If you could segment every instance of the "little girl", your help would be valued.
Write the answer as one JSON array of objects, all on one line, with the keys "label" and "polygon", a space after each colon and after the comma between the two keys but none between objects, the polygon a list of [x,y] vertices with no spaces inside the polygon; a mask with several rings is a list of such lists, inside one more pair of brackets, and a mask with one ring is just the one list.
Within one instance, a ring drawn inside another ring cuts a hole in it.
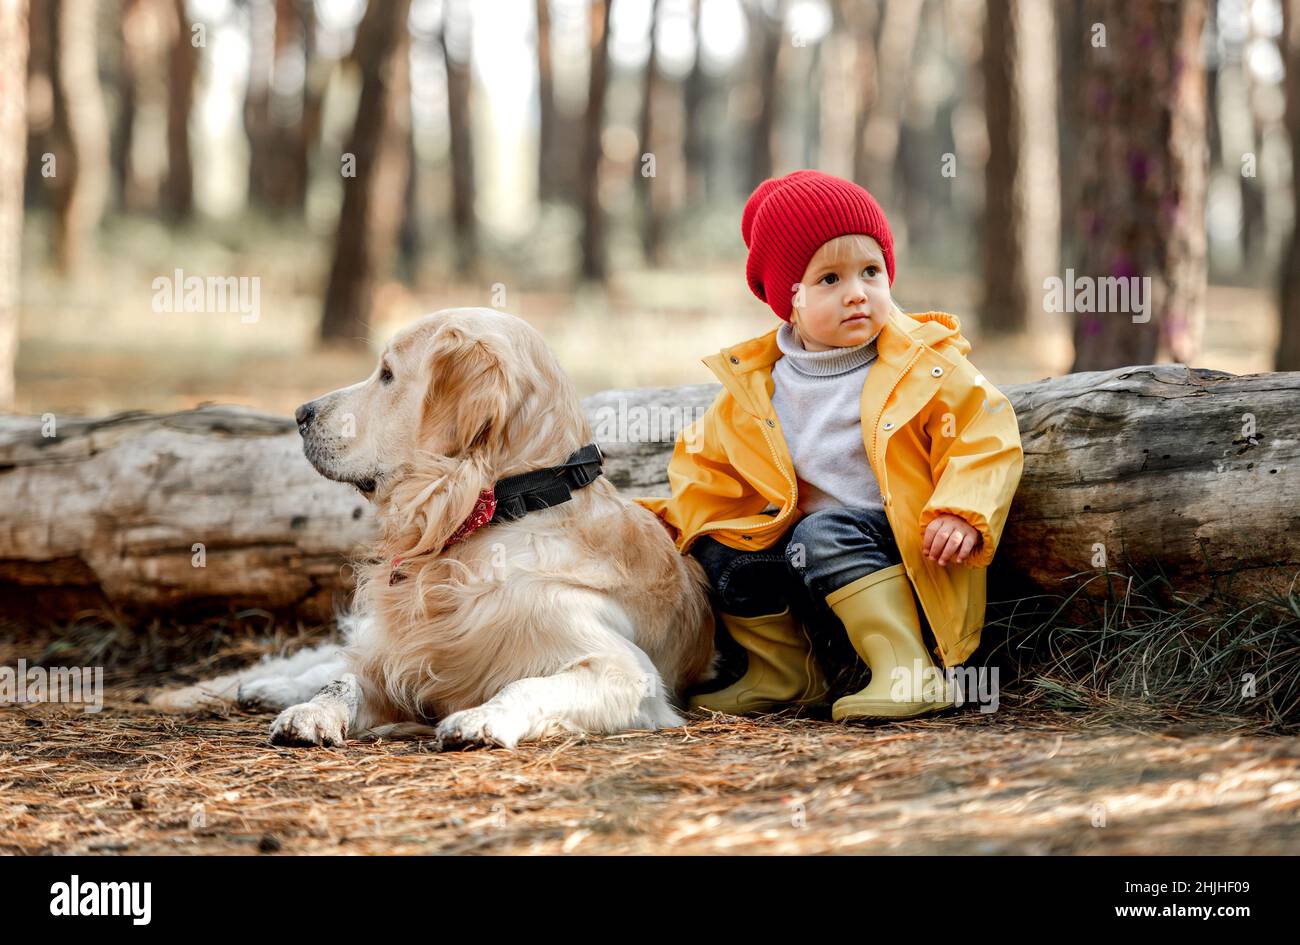
[{"label": "little girl", "polygon": [[870,685],[833,703],[834,720],[912,717],[954,705],[946,688],[930,686],[938,671],[926,647],[913,593],[915,587],[945,669],[965,661],[980,643],[987,573],[1021,475],[1023,456],[1014,409],[965,357],[970,348],[954,316],[940,312],[905,314],[890,297],[895,269],[892,236],[884,213],[869,192],[853,183],[809,169],[759,184],[748,200],[742,218],[749,288],[784,322],[776,329],[704,359],[724,387],[706,413],[678,437],[668,471],[672,498],[637,500],[660,516],[681,552],[696,555],[712,583],[721,623],[749,657],[744,676],[725,689],[692,697],[691,705],[739,715],[822,701],[829,690],[806,631],[792,614],[790,602],[807,593],[830,608],[871,672]]}]

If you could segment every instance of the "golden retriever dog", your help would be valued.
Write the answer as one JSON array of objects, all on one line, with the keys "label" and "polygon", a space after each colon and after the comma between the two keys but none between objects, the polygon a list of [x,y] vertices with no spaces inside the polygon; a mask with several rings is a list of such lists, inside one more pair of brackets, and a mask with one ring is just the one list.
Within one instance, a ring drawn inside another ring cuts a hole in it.
[{"label": "golden retriever dog", "polygon": [[336,745],[351,734],[434,734],[444,747],[475,743],[508,746],[562,732],[610,733],[681,725],[679,693],[714,674],[713,620],[706,577],[695,559],[679,554],[654,514],[623,497],[603,475],[573,491],[570,500],[459,534],[485,491],[504,478],[561,465],[593,437],[573,386],[538,332],[519,318],[490,309],[464,308],[432,313],[402,331],[388,343],[369,378],[303,405],[296,412],[306,457],[324,477],[356,486],[375,506],[382,529],[356,566],[357,582],[345,643],[257,668],[237,679],[240,701],[286,706],[270,729],[273,744]]}]

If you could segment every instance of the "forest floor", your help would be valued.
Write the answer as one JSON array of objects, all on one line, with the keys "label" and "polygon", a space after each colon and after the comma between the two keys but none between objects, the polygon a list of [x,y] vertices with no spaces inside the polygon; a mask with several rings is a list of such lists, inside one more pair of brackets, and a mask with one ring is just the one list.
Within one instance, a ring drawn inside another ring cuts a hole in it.
[{"label": "forest floor", "polygon": [[437,753],[423,741],[350,742],[338,749],[287,749],[266,744],[271,715],[163,716],[110,699],[101,713],[54,705],[0,710],[0,852],[26,854],[473,853],[685,854],[720,853],[1024,854],[1294,854],[1300,851],[1300,739],[1191,730],[1137,731],[1121,724],[1083,725],[1068,713],[1009,707],[986,716],[973,709],[947,718],[857,728],[817,720],[692,718],[685,728],[593,738],[558,738],[517,748]]},{"label": "forest floor", "polygon": [[149,687],[214,674],[287,647],[230,637],[197,660],[155,650],[150,660],[184,668],[150,671],[141,663],[79,654],[58,641],[8,638],[0,646],[5,665],[45,660],[107,662],[102,711],[49,703],[0,706],[0,854],[578,853],[1163,854],[1300,854],[1300,737],[1270,734],[1247,719],[1203,719],[1052,708],[1026,688],[1003,687],[997,712],[983,713],[973,705],[929,719],[862,727],[777,715],[751,720],[692,712],[685,727],[602,737],[559,737],[509,750],[499,748],[438,752],[430,740],[350,741],[340,748],[282,748],[266,742],[273,714],[234,710],[176,715],[157,714],[139,701]]}]

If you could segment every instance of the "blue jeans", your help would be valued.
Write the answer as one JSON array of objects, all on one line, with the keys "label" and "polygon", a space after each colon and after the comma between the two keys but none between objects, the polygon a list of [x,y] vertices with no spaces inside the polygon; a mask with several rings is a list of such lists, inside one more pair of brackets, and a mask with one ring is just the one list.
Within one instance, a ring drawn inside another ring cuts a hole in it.
[{"label": "blue jeans", "polygon": [[826,595],[868,574],[902,562],[885,512],[879,509],[842,507],[820,510],[804,517],[769,548],[754,552],[732,549],[706,535],[697,540],[690,551],[698,558],[712,584],[719,608],[726,613],[746,617],[777,613],[792,603],[821,603]]},{"label": "blue jeans", "polygon": [[[733,549],[705,535],[698,539],[689,552],[699,560],[710,581],[718,610],[744,618],[778,613],[789,607],[808,629],[816,656],[829,677],[833,698],[861,689],[870,678],[868,668],[857,656],[840,621],[824,600],[827,594],[873,572],[902,562],[884,510],[842,507],[817,511],[804,517],[769,548],[752,552]],[[725,687],[745,670],[746,658],[719,620],[716,641],[722,656],[718,679],[709,685],[710,689]],[[929,627],[918,606],[923,629]]]}]

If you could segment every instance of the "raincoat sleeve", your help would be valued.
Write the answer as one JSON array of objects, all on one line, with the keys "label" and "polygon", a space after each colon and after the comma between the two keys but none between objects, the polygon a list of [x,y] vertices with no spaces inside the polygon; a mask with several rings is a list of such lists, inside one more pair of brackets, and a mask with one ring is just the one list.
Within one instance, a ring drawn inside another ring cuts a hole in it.
[{"label": "raincoat sleeve", "polygon": [[958,515],[980,531],[983,541],[965,562],[967,567],[987,567],[993,559],[1023,468],[1023,453],[1016,414],[1008,398],[989,383],[964,357],[936,397],[926,428],[931,440],[930,455],[934,490],[921,512],[919,527],[922,535],[932,520],[942,513]]},{"label": "raincoat sleeve", "polygon": [[659,516],[670,529],[679,551],[684,553],[685,542],[693,537],[700,527],[714,521],[751,514],[765,502],[749,482],[734,469],[724,449],[722,428],[728,394],[724,388],[701,417],[685,427],[678,436],[668,468],[668,479],[672,494],[670,498],[638,498],[634,500]]}]

